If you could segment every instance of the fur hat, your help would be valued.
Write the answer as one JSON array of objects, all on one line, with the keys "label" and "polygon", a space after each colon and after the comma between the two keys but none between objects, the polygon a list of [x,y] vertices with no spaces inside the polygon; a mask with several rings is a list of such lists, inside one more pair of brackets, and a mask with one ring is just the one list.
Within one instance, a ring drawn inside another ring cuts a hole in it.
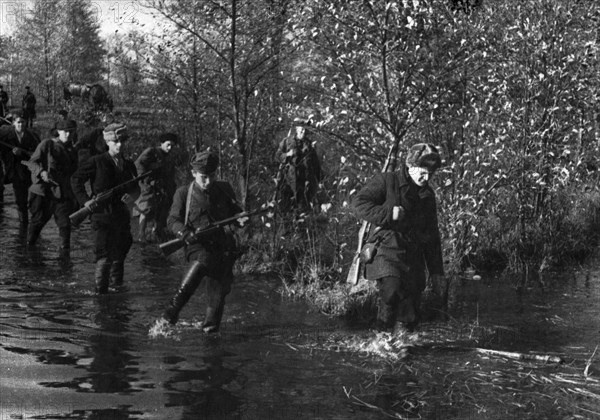
[{"label": "fur hat", "polygon": [[110,141],[117,141],[115,140],[123,141],[127,140],[129,136],[126,125],[122,123],[112,123],[104,128],[103,133],[104,140],[107,142]]},{"label": "fur hat", "polygon": [[56,126],[56,129],[62,131],[71,131],[76,129],[77,125],[75,121],[71,119],[67,120],[59,121]]},{"label": "fur hat", "polygon": [[214,152],[210,150],[208,150],[201,152],[197,153],[191,158],[190,164],[193,170],[197,171],[203,174],[209,175],[215,172],[219,165],[219,159],[218,155]]},{"label": "fur hat", "polygon": [[419,143],[414,145],[409,149],[406,160],[406,165],[409,167],[423,167],[435,172],[441,165],[441,158],[438,150],[434,145],[426,143]]}]

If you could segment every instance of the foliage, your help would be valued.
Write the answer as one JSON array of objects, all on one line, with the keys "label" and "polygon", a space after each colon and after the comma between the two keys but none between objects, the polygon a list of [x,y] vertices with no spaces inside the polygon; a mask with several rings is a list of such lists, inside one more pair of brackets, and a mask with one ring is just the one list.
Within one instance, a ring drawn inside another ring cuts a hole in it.
[{"label": "foliage", "polygon": [[[445,163],[435,180],[447,272],[453,273],[494,254],[514,270],[557,263],[572,249],[586,255],[597,240],[578,240],[596,227],[598,160],[597,86],[600,68],[597,53],[598,10],[593,3],[558,0],[447,1],[443,0],[233,0],[209,1],[147,0],[157,19],[154,33],[134,32],[114,35],[106,43],[108,55],[85,70],[89,74],[102,74],[106,61],[118,108],[125,118],[139,118],[139,141],[165,128],[179,133],[185,141],[183,155],[208,145],[221,152],[223,177],[234,181],[242,202],[251,208],[272,198],[278,163],[273,160],[277,143],[286,135],[294,116],[312,117],[311,134],[322,154],[325,176],[318,197],[319,205],[326,209],[327,226],[317,228],[318,235],[304,235],[299,247],[286,244],[286,223],[276,222],[251,234],[252,248],[263,255],[297,254],[293,273],[287,277],[314,290],[327,290],[342,278],[354,246],[357,223],[349,208],[355,192],[380,168],[392,145],[399,147],[398,159],[415,142],[430,142],[441,146]],[[62,77],[77,66],[65,67],[57,57],[65,51],[55,37],[68,32],[60,23],[52,33],[39,10],[31,34],[20,28],[15,35],[21,45],[29,45],[11,67],[38,80]],[[35,53],[45,38],[49,46],[47,67]],[[82,45],[94,45],[94,26],[85,24],[90,36],[82,38]],[[333,244],[328,258],[321,258],[321,242]],[[0,67],[8,69],[9,56],[0,50]]]},{"label": "foliage", "polygon": [[12,77],[12,92],[23,89],[25,85],[30,85],[36,94],[42,93],[47,103],[56,104],[62,101],[62,87],[71,82],[93,83],[100,79],[104,70],[103,66],[105,53],[99,34],[99,27],[94,17],[91,2],[86,0],[50,0],[42,2],[34,2],[32,10],[20,17],[8,51],[9,61],[7,68]]}]

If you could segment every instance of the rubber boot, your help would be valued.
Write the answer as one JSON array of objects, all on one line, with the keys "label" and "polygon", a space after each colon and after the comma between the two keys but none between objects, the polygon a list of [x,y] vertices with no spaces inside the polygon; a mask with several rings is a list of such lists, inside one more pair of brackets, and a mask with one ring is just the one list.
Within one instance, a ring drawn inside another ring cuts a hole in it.
[{"label": "rubber boot", "polygon": [[109,277],[111,265],[107,258],[99,258],[96,263],[95,275],[96,291],[99,294],[106,294],[108,291],[109,281]]},{"label": "rubber boot", "polygon": [[27,232],[27,247],[30,248],[34,247],[40,235],[42,228],[37,226],[31,225],[29,228]]},{"label": "rubber boot", "polygon": [[64,228],[59,228],[59,235],[61,239],[61,250],[69,250],[70,248],[70,244],[71,230],[68,226]]},{"label": "rubber boot", "polygon": [[190,266],[185,274],[178,291],[172,299],[170,304],[163,314],[163,318],[171,324],[173,325],[177,323],[179,316],[181,310],[189,300],[199,285],[204,275],[203,273],[204,267],[200,262],[194,261]]},{"label": "rubber boot", "polygon": [[124,274],[124,261],[113,261],[110,266],[110,282],[117,286],[121,286],[123,284]]},{"label": "rubber boot", "polygon": [[146,232],[147,220],[145,215],[144,214],[140,214],[139,219],[139,234],[138,238],[140,243],[145,243],[147,240],[146,236]]},{"label": "rubber boot", "polygon": [[21,228],[27,228],[27,227],[29,223],[29,217],[27,212],[26,210],[24,211],[18,211],[19,224]]}]

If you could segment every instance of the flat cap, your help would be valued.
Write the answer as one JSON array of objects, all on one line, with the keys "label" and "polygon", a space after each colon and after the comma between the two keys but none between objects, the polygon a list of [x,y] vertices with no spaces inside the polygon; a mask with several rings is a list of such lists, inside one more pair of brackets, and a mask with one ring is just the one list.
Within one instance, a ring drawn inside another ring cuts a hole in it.
[{"label": "flat cap", "polygon": [[59,121],[56,126],[57,131],[58,130],[65,131],[71,131],[76,129],[77,125],[75,121],[71,119],[60,121]]}]

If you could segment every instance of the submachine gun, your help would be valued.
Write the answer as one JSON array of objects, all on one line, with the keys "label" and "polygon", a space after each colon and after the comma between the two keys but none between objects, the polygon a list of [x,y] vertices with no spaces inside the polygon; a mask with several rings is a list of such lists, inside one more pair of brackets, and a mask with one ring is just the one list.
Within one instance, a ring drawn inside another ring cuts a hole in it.
[{"label": "submachine gun", "polygon": [[[94,202],[97,203],[97,206],[101,206],[107,202],[116,194],[123,190],[123,188],[130,184],[137,182],[151,175],[155,170],[151,170],[118,185],[112,188],[101,193],[94,198]],[[73,226],[79,226],[87,217],[94,212],[85,206],[70,215],[69,218]]]},{"label": "submachine gun", "polygon": [[220,228],[233,223],[241,218],[254,216],[254,215],[266,212],[273,211],[273,207],[268,206],[252,211],[239,213],[231,217],[215,222],[203,227],[195,229],[191,235],[187,238],[176,238],[167,242],[160,244],[159,248],[165,256],[168,256],[181,248],[188,243],[198,242],[202,240],[203,237],[209,236]]}]

